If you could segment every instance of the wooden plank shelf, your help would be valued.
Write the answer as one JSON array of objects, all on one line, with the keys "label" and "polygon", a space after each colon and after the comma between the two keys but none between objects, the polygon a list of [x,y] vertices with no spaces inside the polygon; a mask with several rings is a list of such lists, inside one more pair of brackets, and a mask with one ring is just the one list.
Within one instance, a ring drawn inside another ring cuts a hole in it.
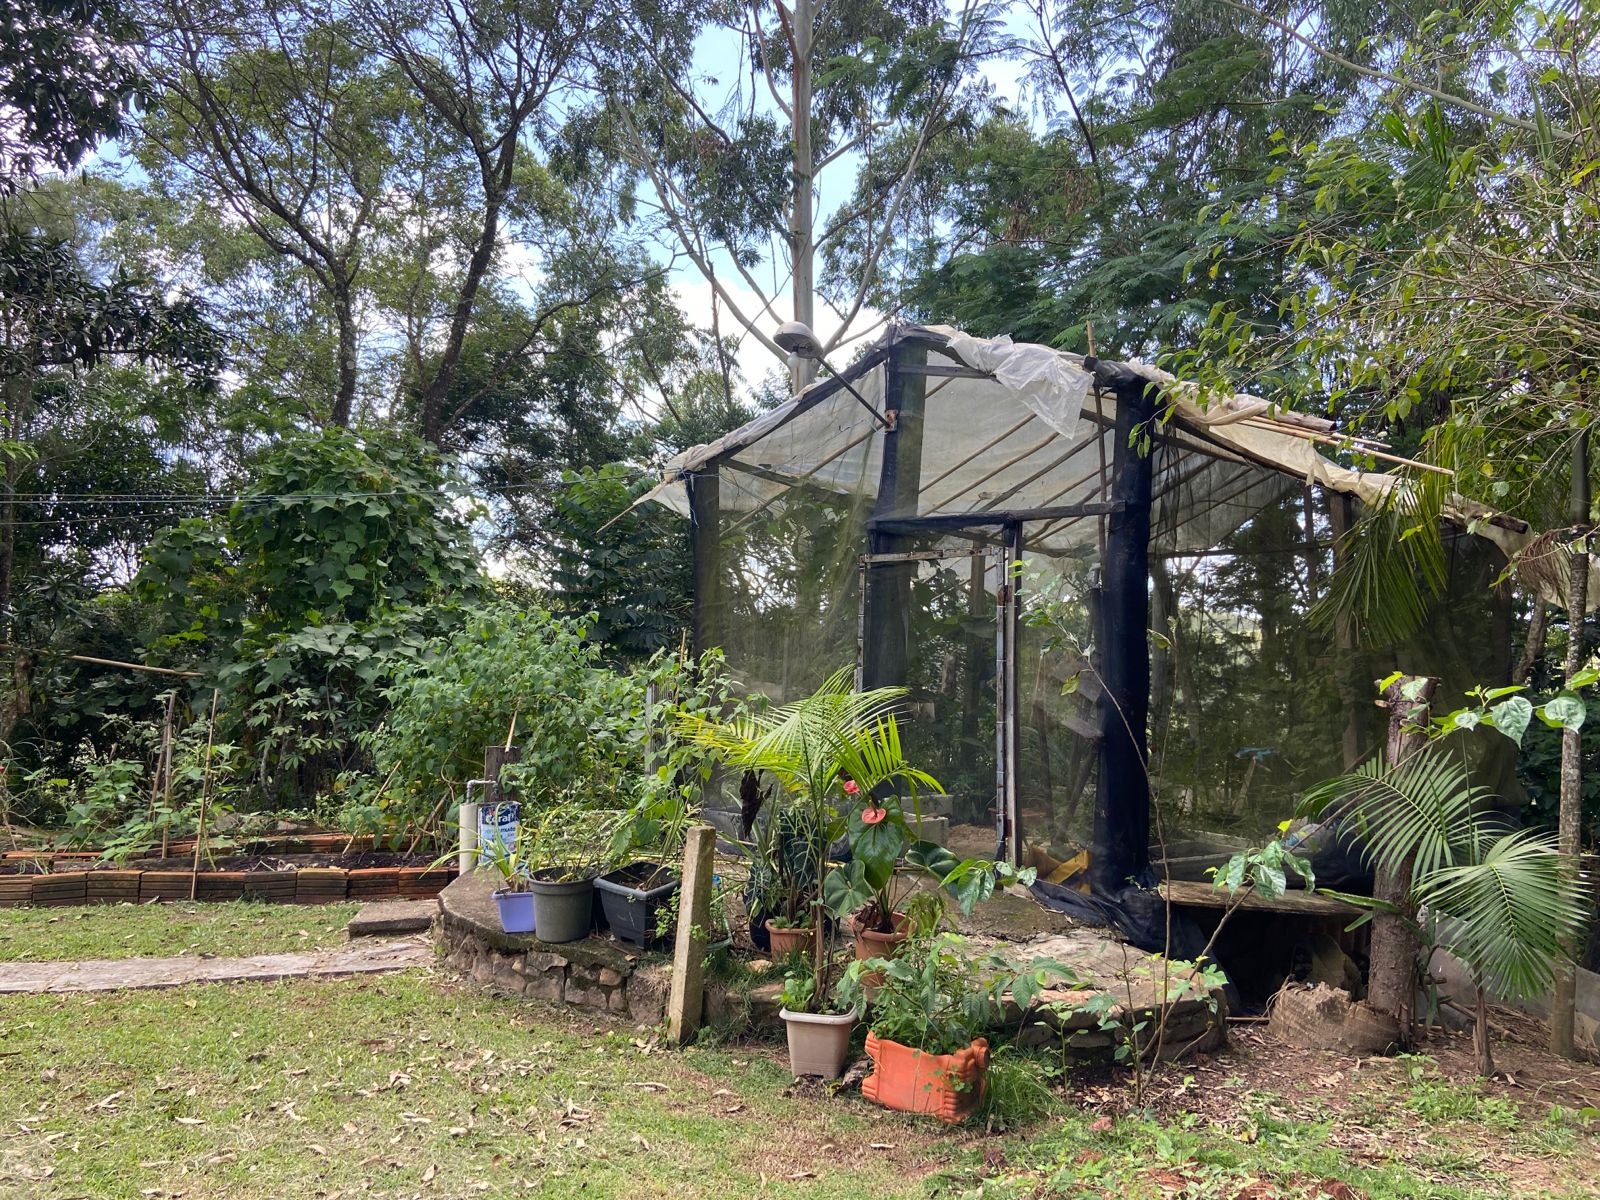
[{"label": "wooden plank shelf", "polygon": [[[1246,896],[1239,906],[1241,910],[1262,911],[1310,917],[1352,919],[1365,911],[1343,900],[1301,890],[1291,890],[1276,899],[1268,899],[1252,894]],[[1234,898],[1227,890],[1205,882],[1172,880],[1159,885],[1158,889],[1169,902],[1177,906],[1223,910],[1229,907]]]}]

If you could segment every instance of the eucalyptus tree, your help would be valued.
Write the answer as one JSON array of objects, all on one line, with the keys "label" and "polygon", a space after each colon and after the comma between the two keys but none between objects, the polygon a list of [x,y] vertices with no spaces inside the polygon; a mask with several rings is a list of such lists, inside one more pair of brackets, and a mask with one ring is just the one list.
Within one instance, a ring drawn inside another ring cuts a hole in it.
[{"label": "eucalyptus tree", "polygon": [[[979,68],[1001,48],[999,4],[967,0],[952,6],[927,0],[759,0],[750,4],[629,6],[616,13],[602,52],[598,79],[608,105],[590,133],[621,152],[642,190],[636,209],[702,275],[739,328],[782,359],[786,357],[770,335],[783,314],[815,327],[819,295],[838,325],[825,339],[825,352],[859,329],[881,263],[892,258],[921,162],[935,141],[991,104]],[[848,241],[854,268],[852,277],[817,270]],[[875,181],[854,200],[840,203],[858,174]],[[813,376],[815,364],[801,361],[793,369],[797,387]]]},{"label": "eucalyptus tree", "polygon": [[572,173],[552,170],[559,132],[585,67],[575,50],[593,35],[592,6],[584,0],[523,4],[500,0],[212,0],[200,5],[150,0],[151,70],[162,89],[160,102],[142,122],[136,150],[157,191],[184,210],[177,241],[194,249],[199,277],[235,297],[241,358],[263,345],[262,375],[301,387],[310,395],[309,418],[344,426],[357,415],[405,417],[429,443],[447,444],[464,413],[454,381],[486,297],[528,300],[532,329],[541,327],[549,309],[627,293],[633,275],[598,270],[580,291],[552,299],[537,283],[551,261],[593,233],[592,205],[605,203]]},{"label": "eucalyptus tree", "polygon": [[314,420],[341,426],[351,423],[359,386],[363,311],[370,308],[376,249],[394,231],[395,203],[422,174],[433,185],[424,116],[401,74],[359,48],[352,14],[271,0],[265,5],[224,0],[195,4],[153,0],[147,7],[151,74],[160,89],[159,100],[141,121],[135,153],[157,192],[178,205],[192,226],[186,239],[204,254],[199,277],[224,282],[239,281],[261,316],[245,325],[240,342],[247,345],[277,322],[290,321],[302,365],[290,367]]}]

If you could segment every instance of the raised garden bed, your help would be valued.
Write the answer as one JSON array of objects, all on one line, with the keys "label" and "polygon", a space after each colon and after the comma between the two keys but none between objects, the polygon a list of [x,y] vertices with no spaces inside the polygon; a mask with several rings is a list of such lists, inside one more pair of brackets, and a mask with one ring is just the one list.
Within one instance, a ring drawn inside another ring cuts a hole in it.
[{"label": "raised garden bed", "polygon": [[455,866],[435,866],[419,857],[369,850],[349,854],[315,853],[262,857],[234,855],[204,865],[196,874],[191,862],[175,857],[122,864],[87,864],[79,860],[56,860],[48,872],[0,874],[0,907],[167,901],[223,901],[248,899],[266,902],[313,904],[396,897],[426,899],[437,895],[455,876]]}]

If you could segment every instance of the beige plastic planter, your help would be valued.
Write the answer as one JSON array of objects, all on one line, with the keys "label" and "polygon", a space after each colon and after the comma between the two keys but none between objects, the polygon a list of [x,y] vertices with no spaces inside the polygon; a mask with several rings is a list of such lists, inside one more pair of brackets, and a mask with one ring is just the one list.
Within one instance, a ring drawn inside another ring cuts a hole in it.
[{"label": "beige plastic planter", "polygon": [[779,1012],[786,1025],[792,1072],[795,1077],[814,1076],[830,1079],[840,1077],[856,1018],[853,1013],[839,1014],[816,1014],[791,1012],[785,1008]]}]

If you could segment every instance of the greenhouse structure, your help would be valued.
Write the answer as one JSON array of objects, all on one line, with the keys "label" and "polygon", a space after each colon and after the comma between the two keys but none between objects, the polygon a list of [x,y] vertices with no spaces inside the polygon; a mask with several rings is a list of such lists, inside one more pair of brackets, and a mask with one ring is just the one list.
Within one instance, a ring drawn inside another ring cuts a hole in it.
[{"label": "greenhouse structure", "polygon": [[[1496,679],[1509,665],[1480,659],[1506,640],[1433,635],[1437,644],[1362,651],[1345,628],[1312,617],[1327,588],[1339,534],[1397,478],[1337,465],[1319,447],[1386,457],[1383,448],[1339,435],[1330,423],[1242,395],[1207,399],[1146,364],[1112,362],[935,327],[895,327],[855,362],[718,440],[676,456],[647,498],[670,506],[692,522],[696,647],[721,647],[742,685],[782,702],[805,694],[843,664],[855,662],[860,686],[905,685],[908,746],[946,788],[952,838],[1014,861],[1066,861],[1088,850],[1088,880],[1103,894],[1207,862],[1232,846],[1270,834],[1306,785],[1370,752],[1381,727],[1371,681],[1410,657],[1464,685]],[[1508,600],[1489,586],[1505,563],[1503,547],[1459,528],[1449,542],[1453,621],[1508,620]],[[1153,840],[1152,796],[1162,825]]]}]

